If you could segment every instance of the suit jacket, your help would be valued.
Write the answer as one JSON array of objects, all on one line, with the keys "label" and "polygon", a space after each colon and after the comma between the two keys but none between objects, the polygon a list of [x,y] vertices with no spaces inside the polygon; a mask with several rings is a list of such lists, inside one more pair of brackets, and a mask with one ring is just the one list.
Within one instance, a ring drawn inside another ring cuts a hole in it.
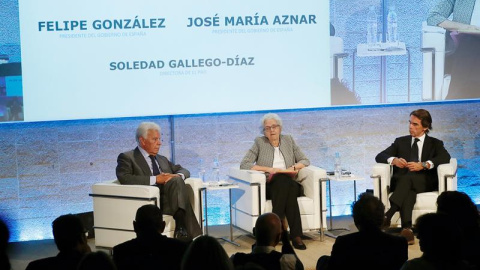
[{"label": "suit jacket", "polygon": [[431,9],[428,15],[427,20],[428,25],[436,26],[450,17],[451,14],[453,14],[453,21],[462,23],[467,24],[471,24],[471,20],[472,14],[475,4],[475,0],[439,0],[437,4]]},{"label": "suit jacket", "polygon": [[[145,159],[140,151],[138,147],[133,150],[120,154],[117,159],[116,175],[121,184],[128,185],[150,185],[150,176],[152,176],[152,173]],[[156,156],[161,172],[174,174],[178,173],[182,173],[186,178],[190,177],[190,172],[179,165],[175,165],[172,163],[165,157],[157,154]]]},{"label": "suit jacket", "polygon": [[[426,135],[425,140],[423,144],[421,160],[423,162],[428,160],[432,161],[435,167],[429,170],[424,170],[416,172],[417,173],[425,176],[427,184],[427,191],[438,190],[438,180],[437,167],[442,164],[449,163],[450,161],[450,155],[444,147],[443,142],[440,140]],[[409,162],[410,157],[412,136],[408,135],[395,139],[394,143],[376,156],[376,161],[380,163],[388,163],[387,158],[394,157],[403,158]],[[408,169],[404,168],[399,168],[393,165],[392,190],[394,189],[395,180],[400,176],[409,173]]]},{"label": "suit jacket", "polygon": [[[248,170],[252,168],[255,164],[260,166],[273,167],[274,147],[270,143],[267,137],[264,136],[255,138],[254,144],[244,157],[239,168]],[[298,161],[306,166],[310,165],[310,161],[308,159],[296,144],[292,137],[289,135],[280,135],[280,151],[284,157],[287,169],[292,166]]]},{"label": "suit jacket", "polygon": [[406,239],[402,237],[386,234],[379,229],[372,231],[362,231],[338,237],[333,245],[330,259],[328,265],[328,270],[343,269],[347,269],[398,270],[408,260],[408,247]]},{"label": "suit jacket", "polygon": [[113,248],[113,258],[118,270],[131,269],[139,270],[162,269],[180,269],[182,258],[188,246],[188,243],[175,239],[164,236],[158,233],[158,234],[133,239],[118,245]]},{"label": "suit jacket", "polygon": [[84,255],[75,251],[70,252],[59,252],[57,256],[45,258],[33,261],[28,264],[26,270],[43,270],[47,269],[54,270],[76,270],[78,264]]}]

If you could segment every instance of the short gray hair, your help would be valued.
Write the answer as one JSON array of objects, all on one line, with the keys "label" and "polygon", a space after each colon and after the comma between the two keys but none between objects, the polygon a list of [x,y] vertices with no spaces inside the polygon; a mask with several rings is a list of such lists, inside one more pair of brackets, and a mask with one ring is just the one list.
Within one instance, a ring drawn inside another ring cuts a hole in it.
[{"label": "short gray hair", "polygon": [[275,120],[279,126],[283,127],[283,123],[282,120],[277,114],[273,113],[268,113],[264,115],[261,120],[261,130],[265,129],[264,128],[264,122],[271,119]]},{"label": "short gray hair", "polygon": [[157,124],[153,122],[142,122],[138,127],[136,131],[136,139],[137,143],[140,143],[140,137],[142,137],[145,139],[146,139],[148,131],[151,130],[155,130],[159,132],[160,133],[161,131],[160,126]]}]

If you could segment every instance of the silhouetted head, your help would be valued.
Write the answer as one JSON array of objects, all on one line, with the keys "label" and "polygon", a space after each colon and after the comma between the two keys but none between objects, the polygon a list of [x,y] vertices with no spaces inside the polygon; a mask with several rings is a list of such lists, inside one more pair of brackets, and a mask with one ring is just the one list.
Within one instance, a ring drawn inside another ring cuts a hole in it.
[{"label": "silhouetted head", "polygon": [[66,214],[68,215],[63,215],[54,220],[52,224],[53,232],[54,239],[58,249],[61,251],[69,251],[76,250],[82,253],[90,252],[85,233],[86,231],[79,217],[71,214]]},{"label": "silhouetted head", "polygon": [[462,229],[469,228],[478,230],[479,224],[479,214],[476,205],[466,193],[457,191],[444,191],[438,196],[437,201],[437,212],[446,214],[453,218],[458,224]]},{"label": "silhouetted head", "polygon": [[352,207],[352,215],[356,226],[360,231],[364,230],[373,229],[380,229],[382,225],[384,218],[384,212],[385,208],[382,202],[376,197],[368,193],[362,193]]},{"label": "silhouetted head", "polygon": [[255,229],[254,233],[256,240],[256,246],[271,246],[275,247],[279,243],[281,236],[282,231],[280,218],[276,214],[272,213],[265,213],[258,217],[255,225]]},{"label": "silhouetted head", "polygon": [[224,249],[218,242],[216,239],[208,235],[204,235],[196,238],[190,245],[183,257],[181,267],[182,270],[194,270],[198,269],[221,270],[233,270],[234,268],[232,263]]},{"label": "silhouetted head", "polygon": [[134,229],[137,235],[147,234],[162,233],[165,227],[165,223],[163,219],[163,214],[162,210],[158,207],[154,205],[144,205],[139,208],[136,213],[135,221],[133,223]]},{"label": "silhouetted head", "polygon": [[423,252],[425,257],[431,261],[440,262],[455,262],[461,259],[461,235],[460,230],[455,221],[447,215],[442,213],[429,213],[418,217],[416,224],[416,228],[418,232],[417,239],[418,237],[421,251]]},{"label": "silhouetted head", "polygon": [[9,270],[11,267],[8,256],[6,251],[10,235],[9,232],[8,228],[4,222],[0,218],[0,269],[4,269]]},{"label": "silhouetted head", "polygon": [[77,270],[115,270],[117,269],[115,265],[110,256],[106,254],[107,253],[100,251],[96,251],[98,252],[93,252],[86,255],[81,260],[78,265]]},{"label": "silhouetted head", "polygon": [[8,228],[1,218],[0,220],[0,251],[2,251],[6,250],[10,235],[9,232]]}]

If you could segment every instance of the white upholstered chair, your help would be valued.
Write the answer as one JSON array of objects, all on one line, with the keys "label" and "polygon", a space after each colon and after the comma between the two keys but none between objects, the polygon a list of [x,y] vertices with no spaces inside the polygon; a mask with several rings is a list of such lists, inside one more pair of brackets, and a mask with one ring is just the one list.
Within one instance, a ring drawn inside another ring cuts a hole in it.
[{"label": "white upholstered chair", "polygon": [[[453,157],[449,163],[440,165],[436,168],[438,173],[438,191],[426,192],[417,194],[417,199],[414,208],[412,218],[413,223],[415,224],[416,219],[420,216],[427,213],[436,212],[437,207],[436,202],[438,195],[444,191],[457,190],[457,160]],[[392,174],[392,167],[388,164],[377,163],[373,167],[372,175],[374,187],[374,195],[381,199],[387,211],[390,207],[389,196],[390,182]],[[396,225],[400,226],[401,224],[399,213],[397,212],[392,218],[391,222],[392,226]]]},{"label": "white upholstered chair", "polygon": [[343,58],[347,57],[348,55],[349,54],[344,52],[344,48],[343,39],[339,37],[335,36],[330,36],[330,68],[331,74],[330,78],[338,78],[340,82],[341,81],[343,80]]},{"label": "white upholstered chair", "polygon": [[[93,184],[91,195],[93,199],[94,217],[95,243],[96,247],[111,248],[116,245],[136,237],[133,227],[133,222],[137,209],[146,204],[152,204],[160,206],[160,197],[159,188],[154,186],[142,185],[122,185],[117,180]],[[202,179],[192,178],[185,179],[187,186],[190,200],[197,219],[200,223],[201,217],[199,216],[200,210],[200,200],[198,191],[202,186]],[[164,215],[164,220],[166,223],[164,234],[170,237],[173,237],[175,222],[172,216],[168,215]]]},{"label": "white upholstered chair", "polygon": [[[266,178],[264,173],[256,171],[246,170],[242,170],[235,168],[231,168],[228,173],[229,179],[239,186],[239,189],[232,189],[232,222],[234,226],[251,233],[257,219],[259,215],[272,211],[272,205],[271,200],[266,200]],[[322,227],[326,230],[326,196],[320,193],[320,184],[324,194],[326,192],[325,181],[319,181],[326,178],[326,170],[313,166],[309,166],[300,170],[298,177],[304,189],[305,196],[298,199],[301,217],[302,227],[304,231],[313,230],[318,230]],[[320,209],[321,202],[323,209]]]},{"label": "white upholstered chair", "polygon": [[451,77],[449,74],[444,74],[445,66],[445,56],[446,52],[445,43],[445,29],[435,26],[430,26],[423,22],[422,29],[422,41],[423,63],[423,83],[422,100],[444,100],[448,93]]}]

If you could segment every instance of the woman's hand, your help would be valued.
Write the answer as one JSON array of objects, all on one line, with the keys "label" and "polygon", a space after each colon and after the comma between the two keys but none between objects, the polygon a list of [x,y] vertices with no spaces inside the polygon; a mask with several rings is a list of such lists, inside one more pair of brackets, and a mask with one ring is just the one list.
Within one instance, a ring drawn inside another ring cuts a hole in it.
[{"label": "woman's hand", "polygon": [[267,172],[271,174],[274,174],[280,171],[281,171],[281,169],[275,168],[269,168]]},{"label": "woman's hand", "polygon": [[452,21],[450,20],[446,20],[437,25],[447,30],[452,31],[480,31],[480,27],[473,25],[466,24]]},{"label": "woman's hand", "polygon": [[300,171],[301,169],[305,168],[305,165],[301,163],[297,163],[291,166],[292,167],[287,168],[287,170],[296,171]]}]

